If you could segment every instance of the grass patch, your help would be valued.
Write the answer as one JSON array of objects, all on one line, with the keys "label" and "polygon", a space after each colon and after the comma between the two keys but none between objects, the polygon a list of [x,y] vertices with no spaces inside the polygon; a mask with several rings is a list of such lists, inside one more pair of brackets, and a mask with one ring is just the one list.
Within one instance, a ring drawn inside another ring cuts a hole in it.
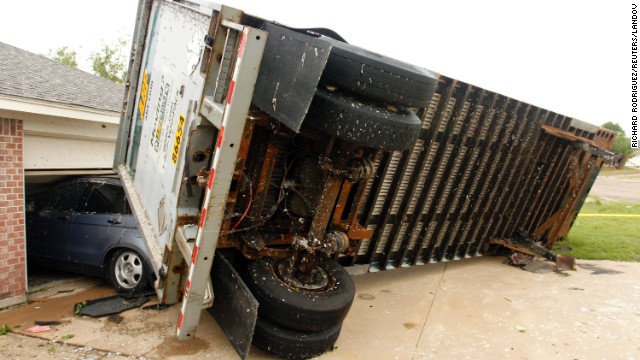
[{"label": "grass patch", "polygon": [[83,307],[87,305],[87,301],[86,301],[79,303],[75,304],[75,314],[79,314]]},{"label": "grass patch", "polygon": [[11,330],[8,325],[4,324],[1,326],[0,327],[0,336],[4,335],[10,332],[11,332]]},{"label": "grass patch", "polygon": [[[598,197],[594,196],[589,196],[590,201],[586,202],[581,209],[580,214],[640,214],[640,204],[635,204],[619,202],[607,201],[609,202],[602,202]],[[640,219],[636,219],[639,223],[640,223]]]},{"label": "grass patch", "polygon": [[[560,253],[575,255],[578,259],[599,260],[608,260],[640,262],[640,243],[639,228],[640,218],[636,217],[584,217],[578,216],[566,240],[557,244],[557,247],[569,246],[573,251],[560,251]],[[603,203],[596,198],[593,202],[585,203],[580,214],[640,214],[640,204],[633,204],[614,202]]]}]

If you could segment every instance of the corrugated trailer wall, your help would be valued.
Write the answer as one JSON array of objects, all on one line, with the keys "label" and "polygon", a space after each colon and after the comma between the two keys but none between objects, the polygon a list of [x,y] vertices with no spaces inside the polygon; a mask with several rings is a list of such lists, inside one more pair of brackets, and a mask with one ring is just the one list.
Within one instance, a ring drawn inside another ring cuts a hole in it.
[{"label": "corrugated trailer wall", "polygon": [[[490,239],[512,237],[519,228],[538,236],[549,246],[566,235],[602,164],[603,158],[577,147],[575,143],[588,143],[594,148],[610,148],[615,135],[603,129],[440,75],[436,93],[429,107],[423,115],[423,127],[418,141],[412,149],[402,152],[381,152],[376,160],[376,174],[369,182],[360,221],[363,225],[373,231],[373,237],[363,240],[353,264],[371,264],[371,270],[450,260],[485,254]],[[551,127],[544,131],[543,124]]]}]

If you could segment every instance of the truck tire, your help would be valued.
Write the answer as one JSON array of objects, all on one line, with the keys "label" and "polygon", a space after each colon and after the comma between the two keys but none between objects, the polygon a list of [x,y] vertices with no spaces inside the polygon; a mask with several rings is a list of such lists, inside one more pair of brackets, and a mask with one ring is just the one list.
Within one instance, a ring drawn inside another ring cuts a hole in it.
[{"label": "truck tire", "polygon": [[259,303],[259,315],[265,319],[287,328],[303,331],[322,331],[334,327],[342,322],[348,313],[355,295],[355,286],[351,277],[343,268],[334,261],[329,259],[322,262],[318,267],[327,280],[326,286],[315,289],[296,287],[282,279],[277,269],[281,261],[288,261],[287,259],[279,260],[267,258],[251,262],[244,273],[245,282]]},{"label": "truck tire", "polygon": [[383,102],[402,106],[423,108],[428,106],[435,91],[437,80],[434,74],[428,70],[381,55],[334,39],[323,38],[333,46],[321,79],[321,83],[335,86],[343,90],[355,93],[367,98]]},{"label": "truck tire", "polygon": [[303,332],[290,329],[280,326],[270,321],[258,317],[253,340],[254,345],[279,357],[286,359],[308,359],[322,354],[332,349],[341,332],[342,322],[334,326],[322,331],[314,332]]},{"label": "truck tire", "polygon": [[420,133],[421,122],[415,113],[401,108],[391,110],[362,102],[339,91],[330,91],[318,88],[305,119],[306,123],[330,135],[334,135],[341,139],[376,148],[395,150],[404,150],[412,147]]}]

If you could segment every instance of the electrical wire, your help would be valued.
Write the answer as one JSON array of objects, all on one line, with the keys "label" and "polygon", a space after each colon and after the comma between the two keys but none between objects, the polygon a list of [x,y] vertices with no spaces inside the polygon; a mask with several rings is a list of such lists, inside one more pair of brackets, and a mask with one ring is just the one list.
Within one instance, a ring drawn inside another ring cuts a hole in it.
[{"label": "electrical wire", "polygon": [[[278,200],[276,202],[271,213],[263,217],[259,223],[240,229],[235,229],[245,217],[248,212],[250,206],[253,199],[252,191],[252,187],[250,185],[250,201],[249,205],[240,219],[236,223],[231,230],[223,232],[226,235],[244,231],[259,227],[263,225],[267,221],[274,215],[283,199],[286,197],[284,193],[284,185],[288,174],[294,162],[293,162],[287,166],[287,158],[294,152],[293,150],[285,156],[284,166],[285,170],[281,184],[279,188]],[[297,159],[297,154],[296,156],[293,160]],[[274,186],[276,185],[270,184]]]},{"label": "electrical wire", "polygon": [[253,199],[252,183],[250,181],[249,184],[249,201],[247,206],[244,212],[240,218],[234,225],[232,228],[232,231],[236,229],[237,227],[242,221],[245,218],[249,211],[250,210]]}]

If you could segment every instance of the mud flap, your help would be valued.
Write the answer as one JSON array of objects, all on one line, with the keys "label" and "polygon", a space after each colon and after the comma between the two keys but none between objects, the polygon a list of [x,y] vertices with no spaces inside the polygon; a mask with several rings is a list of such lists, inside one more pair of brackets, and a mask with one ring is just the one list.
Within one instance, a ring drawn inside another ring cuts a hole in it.
[{"label": "mud flap", "polygon": [[211,277],[215,294],[213,306],[208,310],[217,322],[241,358],[246,359],[250,349],[258,314],[258,302],[248,288],[239,275],[223,255],[217,252],[215,258],[212,268]]},{"label": "mud flap", "polygon": [[331,44],[323,40],[306,35],[272,23],[266,23],[263,29],[269,33],[252,101],[263,111],[277,119],[292,130],[298,132],[310,106],[319,81],[329,57],[331,48]]}]

